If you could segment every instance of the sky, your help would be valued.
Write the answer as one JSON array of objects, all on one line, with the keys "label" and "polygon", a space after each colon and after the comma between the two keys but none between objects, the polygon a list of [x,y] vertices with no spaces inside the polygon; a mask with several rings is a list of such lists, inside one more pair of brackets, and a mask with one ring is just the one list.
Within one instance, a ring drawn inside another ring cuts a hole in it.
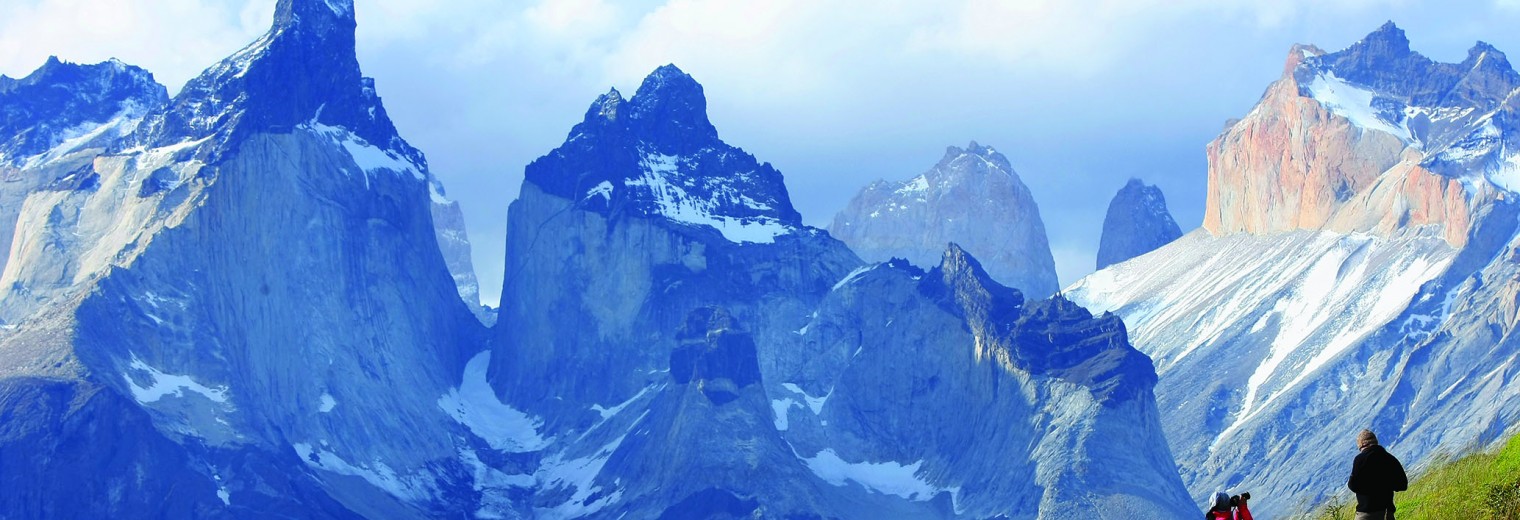
[{"label": "sky", "polygon": [[[525,164],[559,146],[596,96],[614,86],[629,96],[652,69],[673,62],[705,86],[711,119],[723,138],[783,172],[794,203],[808,224],[824,227],[860,188],[875,179],[906,180],[934,166],[946,147],[976,141],[1005,153],[1039,205],[1063,286],[1092,271],[1107,202],[1133,176],[1160,186],[1178,223],[1187,231],[1200,225],[1206,189],[1205,147],[1229,119],[1244,116],[1282,69],[1293,43],[1312,43],[1330,51],[1345,48],[1390,19],[1406,31],[1414,49],[1438,61],[1460,61],[1478,39],[1520,53],[1520,0],[1433,1],[1393,0],[972,0],[847,2],[835,0],[357,0],[359,59],[404,138],[427,154],[433,172],[464,210],[483,301],[494,304],[500,293],[508,204],[516,197]],[[87,64],[114,57],[149,70],[174,93],[200,71],[252,41],[270,26],[275,0],[7,0],[0,5],[0,74],[23,77],[51,56]]]}]

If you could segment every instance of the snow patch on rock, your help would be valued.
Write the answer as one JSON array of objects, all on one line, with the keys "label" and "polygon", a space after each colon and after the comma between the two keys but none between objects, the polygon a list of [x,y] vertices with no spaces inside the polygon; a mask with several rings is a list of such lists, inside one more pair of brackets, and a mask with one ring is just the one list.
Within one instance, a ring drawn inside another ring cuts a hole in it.
[{"label": "snow patch on rock", "polygon": [[457,421],[486,442],[494,449],[512,452],[528,452],[541,450],[553,441],[540,436],[537,431],[543,426],[542,421],[516,409],[498,399],[486,376],[491,354],[488,350],[473,357],[466,365],[460,386],[451,390],[438,400],[438,406]]},{"label": "snow patch on rock", "polygon": [[[650,192],[657,213],[675,222],[698,226],[706,226],[716,229],[730,242],[741,243],[773,243],[777,237],[794,232],[793,228],[774,218],[762,216],[746,218],[739,218],[713,213],[714,203],[691,196],[687,190],[671,180],[677,177],[681,159],[676,156],[647,152],[641,160],[642,176],[626,181],[627,186],[643,187]],[[747,198],[743,202],[749,207],[760,210],[770,210],[769,206]]]},{"label": "snow patch on rock", "polygon": [[1349,120],[1358,127],[1388,133],[1397,137],[1407,143],[1415,142],[1410,132],[1402,123],[1397,124],[1387,121],[1373,105],[1374,92],[1351,84],[1338,77],[1332,72],[1326,71],[1314,77],[1307,87],[1312,98],[1318,101],[1333,113]]},{"label": "snow patch on rock", "polygon": [[865,462],[852,463],[843,460],[831,449],[824,449],[814,456],[801,459],[816,476],[834,486],[844,486],[851,481],[875,493],[895,496],[914,501],[927,501],[943,492],[951,492],[951,490],[937,487],[919,478],[917,474],[922,465],[922,461],[906,465],[891,461],[877,463]]},{"label": "snow patch on rock", "polygon": [[[170,395],[177,397],[184,397],[184,391],[190,391],[218,403],[226,403],[228,399],[226,386],[211,388],[196,382],[188,375],[168,374],[148,365],[132,353],[129,372],[122,373],[134,397],[140,404],[150,404]],[[132,371],[143,372],[147,377],[147,385],[140,386]]]}]

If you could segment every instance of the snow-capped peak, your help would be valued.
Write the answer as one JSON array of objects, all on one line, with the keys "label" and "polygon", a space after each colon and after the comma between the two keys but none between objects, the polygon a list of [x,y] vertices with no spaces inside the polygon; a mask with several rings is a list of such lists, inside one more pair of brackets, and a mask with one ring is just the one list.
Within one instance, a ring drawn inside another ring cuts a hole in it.
[{"label": "snow-capped peak", "polygon": [[1363,130],[1389,133],[1424,155],[1421,165],[1439,174],[1457,178],[1486,178],[1501,188],[1513,190],[1520,186],[1520,132],[1520,122],[1509,107],[1514,94],[1520,90],[1520,78],[1501,51],[1484,42],[1476,42],[1462,63],[1439,63],[1411,50],[1403,31],[1390,22],[1343,51],[1319,55],[1305,55],[1290,72],[1299,87],[1301,95],[1318,101],[1325,108]]},{"label": "snow-capped peak", "polygon": [[270,30],[258,40],[192,79],[164,112],[148,119],[134,137],[132,144],[152,148],[216,135],[217,153],[229,142],[238,142],[238,136],[260,132],[285,133],[312,120],[331,127],[341,127],[372,146],[425,168],[425,157],[399,137],[375,91],[373,80],[362,76],[355,53],[353,6],[351,0],[280,0]]},{"label": "snow-capped peak", "polygon": [[599,212],[630,211],[637,215],[662,217],[680,225],[714,229],[730,242],[767,243],[802,228],[800,216],[791,205],[781,174],[768,164],[758,162],[753,156],[720,140],[705,113],[706,102],[701,85],[674,65],[666,65],[650,73],[631,100],[624,100],[616,88],[598,97],[561,147],[527,166],[526,181],[552,194],[578,202],[587,209]]}]

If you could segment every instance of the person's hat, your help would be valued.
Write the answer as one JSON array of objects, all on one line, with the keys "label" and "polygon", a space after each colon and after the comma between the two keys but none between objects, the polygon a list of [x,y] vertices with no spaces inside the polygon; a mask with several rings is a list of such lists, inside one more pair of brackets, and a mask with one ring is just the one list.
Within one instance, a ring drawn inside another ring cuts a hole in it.
[{"label": "person's hat", "polygon": [[1378,440],[1375,434],[1371,430],[1365,429],[1358,434],[1357,440],[1359,448],[1366,448],[1366,447],[1378,444]]}]

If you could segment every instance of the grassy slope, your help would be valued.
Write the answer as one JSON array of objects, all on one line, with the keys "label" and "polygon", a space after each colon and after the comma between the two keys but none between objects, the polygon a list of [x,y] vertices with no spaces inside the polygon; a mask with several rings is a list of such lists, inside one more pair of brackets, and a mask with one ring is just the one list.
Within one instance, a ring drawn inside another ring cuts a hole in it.
[{"label": "grassy slope", "polygon": [[[1409,491],[1396,494],[1396,506],[1399,520],[1434,520],[1468,518],[1514,520],[1520,519],[1520,436],[1514,436],[1497,452],[1471,454],[1458,459],[1434,464],[1412,482]],[[1343,498],[1321,506],[1316,514],[1308,517],[1321,520],[1335,520],[1350,519],[1354,514],[1354,499]]]}]

